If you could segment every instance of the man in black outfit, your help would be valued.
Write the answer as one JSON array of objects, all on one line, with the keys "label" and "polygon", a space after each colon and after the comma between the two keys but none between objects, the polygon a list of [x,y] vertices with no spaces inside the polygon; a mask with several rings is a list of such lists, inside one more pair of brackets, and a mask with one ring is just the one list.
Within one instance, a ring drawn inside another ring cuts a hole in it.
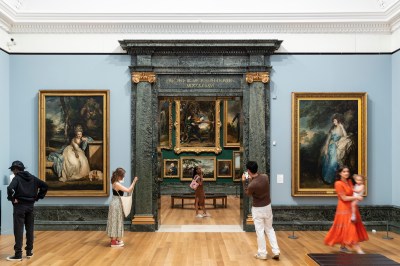
[{"label": "man in black outfit", "polygon": [[15,176],[7,188],[8,197],[6,198],[11,201],[13,205],[13,220],[15,243],[14,247],[15,255],[7,257],[7,260],[12,261],[22,261],[22,249],[24,225],[26,232],[26,254],[27,258],[31,258],[33,255],[34,229],[34,202],[44,198],[48,189],[48,185],[43,181],[24,170],[25,168],[22,162],[18,161],[14,161],[9,169],[13,172]]}]

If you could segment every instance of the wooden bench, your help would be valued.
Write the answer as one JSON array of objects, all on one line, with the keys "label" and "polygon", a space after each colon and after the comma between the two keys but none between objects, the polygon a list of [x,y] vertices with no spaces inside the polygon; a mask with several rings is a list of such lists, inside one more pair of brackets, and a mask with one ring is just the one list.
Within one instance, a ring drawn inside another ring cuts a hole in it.
[{"label": "wooden bench", "polygon": [[[181,201],[181,207],[184,208],[184,201],[190,199],[190,200],[194,200],[195,198],[195,194],[193,193],[172,193],[171,196],[171,208],[175,208],[175,199],[180,199]],[[212,205],[213,205],[215,209],[217,206],[216,201],[217,199],[221,199],[221,203],[223,208],[227,208],[227,195],[224,193],[206,193],[205,196],[205,200],[212,199],[213,201]]]}]

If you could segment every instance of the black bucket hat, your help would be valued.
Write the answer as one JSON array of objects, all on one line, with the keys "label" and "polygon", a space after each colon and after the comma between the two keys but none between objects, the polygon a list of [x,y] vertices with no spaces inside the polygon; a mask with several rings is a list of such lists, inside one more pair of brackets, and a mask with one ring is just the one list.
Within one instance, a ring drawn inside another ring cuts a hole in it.
[{"label": "black bucket hat", "polygon": [[14,161],[10,167],[8,168],[12,170],[15,168],[18,168],[19,170],[23,170],[25,169],[24,164],[20,161]]}]

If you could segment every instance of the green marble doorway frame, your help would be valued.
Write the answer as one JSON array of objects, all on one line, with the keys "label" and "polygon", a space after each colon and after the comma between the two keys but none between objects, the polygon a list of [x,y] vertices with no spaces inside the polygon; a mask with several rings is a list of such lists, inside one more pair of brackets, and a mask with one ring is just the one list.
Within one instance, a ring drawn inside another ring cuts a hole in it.
[{"label": "green marble doorway frame", "polygon": [[[256,160],[259,164],[259,171],[269,174],[270,170],[270,97],[269,76],[271,68],[269,64],[269,56],[279,48],[282,41],[278,40],[162,40],[158,41],[140,40],[121,40],[120,45],[131,57],[130,71],[132,76],[131,99],[131,161],[132,175],[136,175],[141,177],[140,185],[135,193],[131,231],[156,231],[159,225],[158,200],[160,193],[159,171],[157,153],[158,131],[157,117],[158,109],[158,97],[183,97],[187,96],[204,97],[241,97],[243,104],[243,164],[250,160]],[[254,227],[250,215],[250,200],[245,195],[242,199],[241,219],[243,231],[253,231]]]}]

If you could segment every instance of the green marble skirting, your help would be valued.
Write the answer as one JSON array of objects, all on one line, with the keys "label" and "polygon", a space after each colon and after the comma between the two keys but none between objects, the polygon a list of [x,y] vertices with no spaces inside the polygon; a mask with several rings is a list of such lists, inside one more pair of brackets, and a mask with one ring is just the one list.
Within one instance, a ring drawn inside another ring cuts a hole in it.
[{"label": "green marble skirting", "polygon": [[[93,205],[83,206],[68,206],[64,205],[56,206],[47,206],[41,205],[35,207],[35,226],[36,230],[52,231],[100,231],[105,230],[106,226],[108,211],[108,206],[97,206]],[[274,229],[280,231],[312,231],[316,230],[320,231],[329,230],[335,213],[336,206],[285,206],[273,205],[274,221]],[[364,222],[368,230],[374,229],[378,231],[385,231],[388,227],[389,231],[400,233],[399,223],[400,219],[400,207],[396,206],[383,205],[381,206],[360,206],[360,211]],[[136,231],[155,231],[154,226],[138,225],[131,225],[131,217],[127,217],[125,223],[125,230]],[[254,231],[254,226],[250,225],[244,227],[245,231]]]}]

